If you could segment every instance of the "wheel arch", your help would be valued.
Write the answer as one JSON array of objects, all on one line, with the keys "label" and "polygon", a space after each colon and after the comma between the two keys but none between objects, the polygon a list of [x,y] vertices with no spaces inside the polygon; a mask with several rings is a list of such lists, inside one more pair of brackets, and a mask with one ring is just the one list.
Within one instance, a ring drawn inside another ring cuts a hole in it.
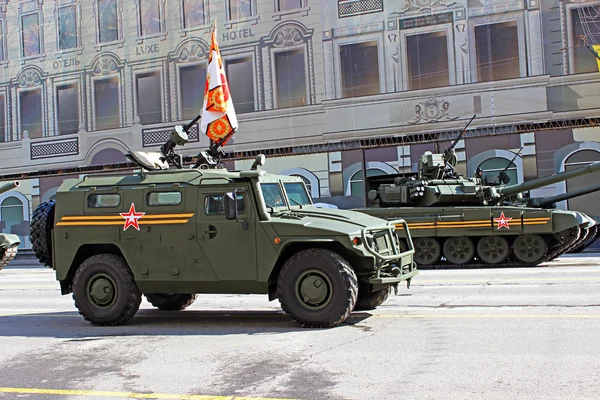
[{"label": "wheel arch", "polygon": [[70,265],[67,273],[64,278],[60,280],[61,294],[65,295],[72,292],[73,279],[78,268],[85,260],[95,255],[102,254],[115,254],[123,257],[129,266],[129,264],[121,249],[117,245],[109,243],[104,243],[100,244],[85,244],[79,247]]}]

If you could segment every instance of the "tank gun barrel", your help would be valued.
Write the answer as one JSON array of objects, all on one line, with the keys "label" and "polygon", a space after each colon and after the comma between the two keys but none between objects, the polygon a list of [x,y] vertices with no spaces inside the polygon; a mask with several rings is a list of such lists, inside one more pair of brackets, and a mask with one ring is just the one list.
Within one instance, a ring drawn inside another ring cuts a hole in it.
[{"label": "tank gun barrel", "polygon": [[561,172],[550,176],[544,177],[519,184],[515,185],[498,188],[499,197],[496,199],[495,204],[510,196],[559,182],[572,178],[596,172],[600,172],[600,161],[583,167],[568,171]]},{"label": "tank gun barrel", "polygon": [[548,206],[554,203],[585,195],[600,190],[600,184],[588,187],[574,191],[561,194],[546,198],[536,199],[535,204],[543,207]]},{"label": "tank gun barrel", "polygon": [[13,181],[8,183],[7,183],[0,187],[0,194],[8,191],[18,187],[19,185],[20,187],[20,181]]}]

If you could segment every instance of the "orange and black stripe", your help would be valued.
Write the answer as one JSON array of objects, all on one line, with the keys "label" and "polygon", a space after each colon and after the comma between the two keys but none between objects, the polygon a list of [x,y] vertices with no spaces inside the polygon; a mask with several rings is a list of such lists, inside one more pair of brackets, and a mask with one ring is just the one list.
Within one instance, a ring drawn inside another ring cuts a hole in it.
[{"label": "orange and black stripe", "polygon": [[[63,216],[56,225],[59,226],[115,226],[124,225],[125,221],[124,217],[119,215],[115,216]],[[154,225],[177,224],[184,224],[188,222],[190,218],[194,216],[194,213],[172,214],[146,214],[139,218],[137,223],[140,225]]]},{"label": "orange and black stripe", "polygon": [[[408,223],[409,228],[410,230],[425,229],[453,229],[476,228],[493,228],[497,223],[492,220],[474,220],[472,221],[448,221],[426,222],[420,222]],[[521,225],[545,225],[550,221],[550,217],[541,217],[539,218],[524,218],[523,220],[514,218],[508,222],[509,226],[517,227]],[[403,230],[403,225],[396,225],[397,230]]]}]

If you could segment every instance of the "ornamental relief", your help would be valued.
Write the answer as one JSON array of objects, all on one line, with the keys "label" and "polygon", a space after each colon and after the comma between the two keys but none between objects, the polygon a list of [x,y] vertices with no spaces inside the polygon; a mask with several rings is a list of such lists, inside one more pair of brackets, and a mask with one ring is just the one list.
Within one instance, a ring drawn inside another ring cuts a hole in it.
[{"label": "ornamental relief", "polygon": [[21,72],[21,74],[18,79],[18,85],[21,87],[30,87],[37,86],[41,84],[42,78],[38,71],[29,69]]},{"label": "ornamental relief", "polygon": [[294,27],[285,27],[276,34],[273,44],[274,47],[285,47],[297,45],[303,43],[304,41],[302,33],[300,30]]},{"label": "ornamental relief", "polygon": [[93,75],[107,75],[112,74],[117,72],[119,68],[116,61],[113,57],[107,56],[101,56],[99,60],[95,64],[93,68]]},{"label": "ornamental relief", "polygon": [[180,53],[178,57],[178,61],[181,62],[195,61],[207,58],[207,56],[203,48],[200,44],[196,43],[189,43],[184,46]]},{"label": "ornamental relief", "polygon": [[405,13],[408,11],[419,11],[417,12],[431,11],[433,7],[439,6],[444,7],[450,7],[456,5],[457,1],[445,0],[404,0],[400,8],[400,13]]},{"label": "ornamental relief", "polygon": [[415,106],[415,112],[416,114],[414,119],[407,121],[407,123],[413,125],[422,122],[435,122],[456,120],[460,117],[449,112],[450,102],[443,100],[439,100],[435,98],[430,98],[424,101],[423,101]]}]

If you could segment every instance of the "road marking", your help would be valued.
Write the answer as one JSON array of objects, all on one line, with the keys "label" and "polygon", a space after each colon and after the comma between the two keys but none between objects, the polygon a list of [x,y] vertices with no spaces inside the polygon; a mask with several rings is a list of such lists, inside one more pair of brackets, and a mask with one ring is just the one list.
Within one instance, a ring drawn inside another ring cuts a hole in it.
[{"label": "road marking", "polygon": [[375,314],[370,317],[377,318],[441,318],[508,318],[506,319],[515,318],[549,319],[600,319],[600,315],[596,314],[542,314],[538,315],[534,314]]},{"label": "road marking", "polygon": [[417,278],[413,281],[411,286],[417,286],[421,283],[463,283],[467,282],[476,283],[490,283],[513,282],[534,282],[557,281],[596,281],[600,282],[600,277],[574,277],[554,278],[550,277],[538,278],[505,278],[495,277],[497,278],[481,279],[427,279]]},{"label": "road marking", "polygon": [[175,394],[153,393],[116,392],[104,391],[82,390],[43,389],[39,388],[20,388],[0,387],[0,393],[27,394],[41,394],[54,395],[77,396],[94,396],[124,398],[147,399],[166,399],[189,400],[290,400],[292,399],[273,398],[251,397],[225,396],[195,395]]}]

